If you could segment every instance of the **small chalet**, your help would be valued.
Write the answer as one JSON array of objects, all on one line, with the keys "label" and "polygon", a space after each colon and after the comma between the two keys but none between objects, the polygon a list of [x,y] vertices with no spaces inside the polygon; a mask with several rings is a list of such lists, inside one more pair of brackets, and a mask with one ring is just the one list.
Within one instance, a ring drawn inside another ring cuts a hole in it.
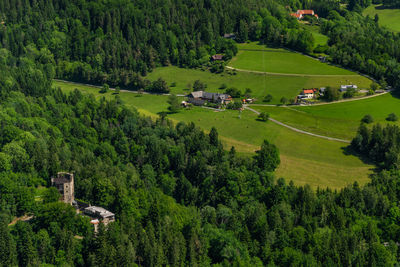
[{"label": "small chalet", "polygon": [[226,94],[215,93],[211,93],[203,91],[196,91],[191,93],[187,96],[188,98],[188,102],[198,106],[204,105],[205,102],[210,102],[220,104],[227,104],[232,101],[232,97],[230,95]]},{"label": "small chalet", "polygon": [[345,92],[349,89],[353,89],[356,90],[358,89],[357,85],[341,85],[340,90],[340,92]]},{"label": "small chalet", "polygon": [[316,17],[318,20],[318,16],[319,15],[315,14],[314,10],[297,10],[297,12],[295,13],[291,13],[290,15],[298,19],[299,20],[303,19],[305,15],[312,16]]},{"label": "small chalet", "polygon": [[115,214],[101,207],[93,206],[88,206],[90,207],[86,207],[83,211],[84,214],[88,216],[92,219],[90,222],[94,227],[94,230],[97,234],[99,222],[106,226],[109,224],[108,223],[116,221],[115,220]]},{"label": "small chalet", "polygon": [[212,61],[222,61],[224,56],[221,54],[215,54],[217,55],[213,55],[211,58]]},{"label": "small chalet", "polygon": [[315,94],[317,90],[318,89],[312,88],[314,89],[303,89],[301,93],[302,94],[297,97],[300,99],[310,99],[314,98]]}]

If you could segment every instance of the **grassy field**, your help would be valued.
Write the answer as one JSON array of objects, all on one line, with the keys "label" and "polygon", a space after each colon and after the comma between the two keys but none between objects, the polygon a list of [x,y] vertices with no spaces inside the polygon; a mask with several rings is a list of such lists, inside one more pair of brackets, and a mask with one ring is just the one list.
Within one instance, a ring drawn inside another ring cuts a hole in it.
[{"label": "grassy field", "polygon": [[378,22],[380,26],[384,26],[391,30],[396,32],[400,32],[400,9],[380,9],[380,5],[372,5],[370,6],[364,10],[363,15],[367,16],[368,15],[373,18],[377,13],[379,17],[380,18]]},{"label": "grassy field", "polygon": [[260,111],[264,111],[270,113],[271,117],[294,127],[314,133],[334,137],[350,140],[354,137],[360,123],[361,118],[368,114],[372,115],[374,122],[378,122],[383,124],[387,123],[386,118],[392,111],[400,117],[400,99],[390,94],[386,94],[377,97],[351,102],[335,103],[327,105],[295,107],[265,107],[255,106],[254,108]]},{"label": "grassy field", "polygon": [[[266,72],[288,74],[321,75],[358,75],[350,71],[319,62],[319,61],[298,53],[291,52],[286,50],[269,48],[267,49],[261,45],[252,44],[243,44],[239,46],[239,53],[231,61],[228,65],[234,68],[248,70]],[[256,48],[260,46],[260,50]]]},{"label": "grassy field", "polygon": [[[280,150],[281,164],[276,173],[277,177],[284,177],[287,181],[292,180],[299,185],[309,184],[313,187],[324,187],[339,188],[351,183],[356,180],[362,184],[368,181],[368,175],[373,167],[364,163],[356,157],[345,153],[344,144],[330,141],[296,133],[285,128],[269,122],[260,122],[256,120],[256,114],[244,110],[239,120],[238,111],[224,111],[218,112],[197,107],[190,110],[183,110],[178,113],[167,116],[174,122],[182,121],[189,122],[193,121],[200,127],[206,131],[215,126],[225,147],[235,146],[238,152],[252,154],[265,138],[276,144]],[[120,97],[127,106],[137,108],[143,115],[154,116],[161,111],[166,111],[167,105],[167,96],[143,95],[138,97],[136,93],[121,93]],[[60,86],[66,93],[76,88],[84,92],[93,94],[98,98],[103,96],[107,98],[115,97],[112,93],[100,94],[98,88],[55,82],[55,86]]]},{"label": "grassy field", "polygon": [[302,27],[310,31],[312,34],[314,38],[315,42],[314,47],[316,47],[319,45],[323,46],[327,44],[328,42],[328,36],[324,35],[325,34],[320,33],[320,27],[316,25],[310,25],[302,24]]},{"label": "grassy field", "polygon": [[189,94],[188,84],[193,84],[195,80],[200,80],[206,83],[208,87],[207,90],[211,92],[224,92],[224,90],[219,89],[223,83],[230,87],[235,87],[244,92],[245,88],[250,88],[252,91],[252,97],[262,100],[265,95],[270,94],[274,97],[270,104],[278,104],[282,97],[293,98],[298,95],[302,88],[320,87],[327,86],[338,87],[342,84],[356,84],[361,88],[369,88],[371,81],[363,76],[317,76],[313,77],[291,76],[270,75],[241,72],[237,72],[235,76],[227,73],[217,74],[213,74],[207,71],[188,69],[184,69],[171,66],[156,69],[146,77],[152,80],[162,77],[170,84],[175,81],[177,87],[171,87],[171,92],[175,94]]}]

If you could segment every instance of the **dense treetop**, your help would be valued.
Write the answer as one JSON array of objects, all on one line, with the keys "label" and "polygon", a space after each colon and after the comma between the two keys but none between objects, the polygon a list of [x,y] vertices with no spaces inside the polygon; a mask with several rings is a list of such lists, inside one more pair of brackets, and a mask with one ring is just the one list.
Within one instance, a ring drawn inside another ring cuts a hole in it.
[{"label": "dense treetop", "polygon": [[[107,84],[163,91],[168,90],[162,79],[150,84],[140,76],[158,65],[174,64],[184,67],[201,66],[214,53],[236,54],[235,42],[220,37],[225,33],[234,32],[240,42],[249,39],[296,48],[304,52],[312,52],[313,40],[310,33],[301,29],[283,6],[271,1],[84,1],[16,1],[0,0],[0,79],[0,266],[30,265],[125,266],[260,266],[328,266],[349,265],[362,266],[394,266],[399,259],[398,242],[400,235],[399,128],[395,126],[361,126],[351,148],[375,161],[380,170],[362,187],[355,183],[339,191],[324,189],[311,190],[309,186],[297,186],[273,175],[279,163],[279,150],[266,140],[252,157],[237,155],[234,148],[224,151],[215,128],[207,135],[193,124],[178,123],[174,125],[163,116],[156,120],[144,117],[115,100],[95,99],[76,90],[68,95],[51,86],[54,77],[88,81],[101,84],[107,89]],[[323,30],[330,38],[330,47],[327,51],[335,62],[362,70],[395,84],[398,73],[397,35],[381,29],[372,20],[342,9],[332,2],[287,1],[292,8],[316,8],[330,20],[321,21]],[[58,171],[75,171],[76,198],[107,208],[116,213],[117,221],[95,235],[87,217],[77,215],[71,206],[58,202],[55,190],[49,188],[50,180]],[[7,225],[14,219],[23,215],[34,215],[30,221]],[[338,11],[328,12],[329,5]]]}]

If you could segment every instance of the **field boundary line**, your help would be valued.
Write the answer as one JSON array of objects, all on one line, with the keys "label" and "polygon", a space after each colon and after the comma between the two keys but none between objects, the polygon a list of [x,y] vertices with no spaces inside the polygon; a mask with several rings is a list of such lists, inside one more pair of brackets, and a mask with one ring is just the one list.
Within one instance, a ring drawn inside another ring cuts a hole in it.
[{"label": "field boundary line", "polygon": [[[293,105],[291,106],[300,107],[309,107],[334,104],[363,100],[367,99],[384,95],[393,91],[394,90],[386,90],[385,92],[379,93],[373,95],[355,98],[345,99],[340,100],[336,101],[329,102],[325,102],[313,104],[303,105]],[[253,106],[263,106],[288,108],[290,106],[285,105],[275,104],[250,104]]]},{"label": "field boundary line", "polygon": [[[92,87],[95,88],[102,89],[102,86],[98,86],[96,85],[83,83],[65,80],[59,79],[52,79],[55,81],[65,83],[74,84],[82,86]],[[145,92],[141,92],[134,90],[132,90],[120,89],[120,92],[132,93],[139,94],[158,95],[172,95],[169,93],[161,93]],[[176,94],[176,96],[180,97],[184,97],[187,95],[181,94]],[[109,89],[113,91],[114,91],[117,89],[110,87]]]},{"label": "field boundary line", "polygon": [[333,75],[315,74],[302,74],[286,73],[282,73],[266,72],[250,70],[240,69],[229,66],[226,66],[227,69],[231,70],[235,70],[239,72],[244,72],[251,73],[268,75],[279,76],[285,76],[304,77],[348,77],[359,76],[359,74],[352,74],[336,75],[338,74]]},{"label": "field boundary line", "polygon": [[[279,121],[271,118],[268,119],[274,123],[299,133],[308,135],[313,136],[319,138],[326,139],[332,141],[336,141],[349,144],[352,141],[342,139],[325,136],[316,134],[310,132],[304,131],[300,129],[290,126]],[[244,108],[257,114],[259,114],[261,113],[247,106],[244,106]]]}]

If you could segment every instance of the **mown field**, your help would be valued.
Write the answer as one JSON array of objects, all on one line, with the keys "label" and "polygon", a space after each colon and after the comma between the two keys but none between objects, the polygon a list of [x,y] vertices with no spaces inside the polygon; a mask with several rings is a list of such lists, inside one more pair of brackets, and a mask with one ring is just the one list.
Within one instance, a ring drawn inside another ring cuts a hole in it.
[{"label": "mown field", "polygon": [[400,117],[400,98],[391,94],[385,94],[376,97],[349,102],[338,103],[334,103],[326,105],[312,106],[288,107],[268,107],[254,106],[253,108],[260,111],[264,111],[270,113],[272,117],[291,126],[307,131],[318,134],[350,140],[354,137],[361,120],[366,114],[370,114],[373,118],[374,122],[378,122],[382,124],[393,123],[386,121],[388,114],[394,113]]},{"label": "mown field", "polygon": [[316,47],[319,45],[323,46],[327,44],[328,42],[328,36],[324,35],[325,34],[320,33],[320,27],[316,25],[310,25],[302,24],[301,26],[311,32],[314,38],[315,42],[314,47]]},{"label": "mown field", "polygon": [[258,99],[260,104],[265,95],[270,94],[274,97],[269,104],[279,104],[282,97],[289,99],[294,98],[303,88],[322,87],[327,86],[338,87],[342,84],[356,84],[361,88],[369,88],[371,81],[361,75],[347,76],[289,76],[271,75],[240,72],[236,72],[236,75],[231,75],[226,72],[221,74],[213,74],[207,71],[188,69],[184,69],[172,66],[155,69],[152,73],[148,74],[147,78],[151,80],[155,80],[160,77],[166,80],[170,84],[175,82],[177,87],[171,87],[171,92],[175,94],[189,94],[188,84],[193,84],[195,80],[201,80],[207,84],[207,90],[211,92],[224,92],[224,90],[219,89],[223,83],[228,87],[235,87],[244,92],[245,88],[250,88],[252,91],[252,96]]},{"label": "mown field", "polygon": [[380,26],[384,26],[391,30],[396,32],[400,32],[400,9],[380,9],[381,5],[371,5],[363,11],[363,15],[367,16],[368,15],[373,18],[376,14],[378,14],[379,20],[378,22]]},{"label": "mown field", "polygon": [[238,46],[239,50],[238,54],[232,59],[228,65],[234,68],[246,70],[266,72],[274,73],[291,74],[318,75],[357,75],[356,73],[320,62],[319,61],[301,54],[292,52],[286,50],[269,48],[265,50],[265,47],[252,43],[250,44],[242,44]]},{"label": "mown field", "polygon": [[[239,152],[250,155],[257,149],[263,140],[267,139],[277,145],[280,151],[281,159],[281,164],[276,173],[277,177],[284,177],[287,181],[291,180],[300,185],[309,184],[313,187],[323,187],[340,188],[357,180],[361,184],[368,181],[368,176],[373,166],[364,163],[357,157],[346,153],[346,144],[326,140],[297,133],[270,122],[261,122],[256,120],[256,114],[249,111],[244,111],[239,119],[239,111],[225,111],[219,112],[202,108],[196,107],[190,110],[183,110],[178,113],[167,115],[173,121],[194,122],[205,131],[209,131],[213,126],[217,128],[224,146],[228,149],[234,145]],[[130,107],[135,108],[144,115],[156,117],[158,112],[167,110],[167,96],[145,95],[138,96],[137,94],[121,92],[120,97],[124,104]],[[63,91],[68,92],[76,88],[86,93],[92,93],[98,98],[103,96],[110,99],[115,97],[112,92],[101,94],[97,88],[59,82],[55,82],[55,86],[61,87]]]}]

